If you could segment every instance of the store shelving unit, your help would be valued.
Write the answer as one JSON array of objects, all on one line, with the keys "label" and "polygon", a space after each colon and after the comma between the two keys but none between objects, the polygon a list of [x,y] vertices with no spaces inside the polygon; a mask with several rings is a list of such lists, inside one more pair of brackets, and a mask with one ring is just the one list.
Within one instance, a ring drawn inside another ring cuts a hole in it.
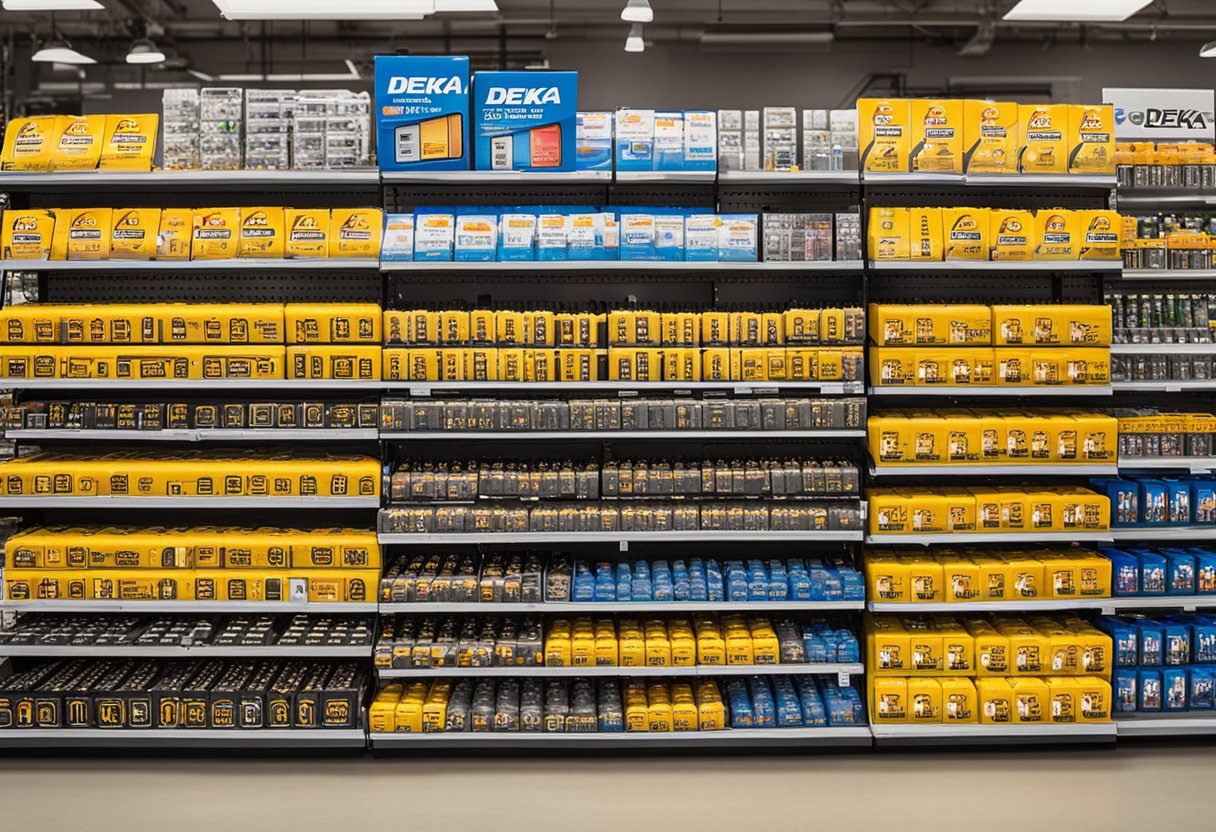
[{"label": "store shelving unit", "polygon": [[40,391],[63,390],[83,391],[90,390],[121,392],[168,391],[184,394],[239,392],[255,390],[268,394],[288,392],[304,394],[312,393],[333,394],[338,392],[373,393],[385,390],[385,383],[377,381],[339,380],[243,379],[228,378],[211,380],[193,379],[164,379],[146,380],[124,379],[93,379],[48,378],[20,379],[0,379],[3,389]]},{"label": "store shelving unit", "polygon": [[377,271],[380,263],[375,259],[359,258],[235,259],[208,260],[0,260],[0,270],[8,272],[114,272],[147,271],[161,273],[231,271]]},{"label": "store shelving unit", "polygon": [[873,386],[868,389],[868,395],[875,397],[931,397],[935,398],[1002,397],[1016,397],[1020,399],[1050,399],[1070,397],[1110,397],[1121,385],[1080,385],[1058,386],[1007,385],[989,386],[944,385],[936,386],[910,386]]},{"label": "store shelving unit", "polygon": [[1158,344],[1116,344],[1111,346],[1111,355],[1134,355],[1138,354],[1153,355],[1216,354],[1216,343],[1160,343]]},{"label": "store shelving unit", "polygon": [[101,496],[97,497],[77,496],[53,497],[31,496],[0,496],[0,510],[20,509],[73,508],[129,509],[134,508],[161,509],[273,509],[277,510],[288,509],[302,510],[360,508],[373,508],[379,505],[378,497],[194,497],[143,497]]},{"label": "store shelving unit", "polygon": [[78,646],[19,645],[5,644],[0,646],[0,655],[9,657],[68,658],[108,657],[117,658],[265,658],[330,659],[334,658],[365,659],[371,647],[367,645],[341,646],[280,646],[276,645],[250,646],[215,646],[211,645],[173,646],[91,644]]},{"label": "store shelving unit", "polygon": [[1169,713],[1155,714],[1117,715],[1115,719],[1118,737],[1122,739],[1173,737],[1210,737],[1216,734],[1216,716],[1205,716],[1200,711],[1174,714]]},{"label": "store shelving unit", "polygon": [[[312,613],[323,614],[346,613],[352,614],[377,612],[376,602],[214,601],[186,601],[152,600],[129,601],[53,599],[45,600],[9,600],[0,601],[0,609],[18,612],[69,613],[210,614],[255,614]],[[0,655],[3,655],[4,646],[0,644]]]},{"label": "store shelving unit", "polygon": [[559,260],[555,261],[404,261],[386,261],[381,263],[381,269],[386,272],[455,272],[466,273],[489,272],[623,272],[632,273],[665,272],[714,273],[725,272],[753,273],[758,272],[861,273],[863,266],[862,261],[741,261],[719,262],[622,260],[592,260],[584,261]]},{"label": "store shelving unit", "polygon": [[666,442],[674,439],[716,442],[729,442],[763,440],[821,440],[860,439],[866,436],[865,430],[736,431],[729,430],[689,431],[659,430],[651,431],[593,431],[572,430],[568,431],[521,431],[499,432],[471,431],[381,431],[378,437],[385,440],[420,442],[443,441],[549,441],[562,440],[611,441],[640,440]]},{"label": "store shelving unit", "polygon": [[178,429],[153,430],[103,429],[12,429],[4,431],[5,438],[15,441],[112,441],[117,443],[202,442],[274,443],[309,441],[324,442],[363,441],[375,441],[381,437],[376,429]]},{"label": "store shelving unit", "polygon": [[1117,597],[985,602],[947,603],[894,603],[869,601],[866,608],[872,612],[899,613],[939,613],[962,614],[988,612],[1016,613],[1055,612],[1070,610],[1097,610],[1107,615],[1122,611],[1151,610],[1174,610],[1193,611],[1199,609],[1216,608],[1216,596],[1190,596]]},{"label": "store shelving unit", "polygon": [[876,261],[870,260],[866,267],[875,271],[947,273],[955,272],[995,273],[1024,273],[1029,272],[1066,273],[1122,272],[1122,262],[1113,260],[1065,261],[977,261],[957,260],[945,261],[923,260],[895,261]]},{"label": "store shelving unit", "polygon": [[504,543],[543,544],[618,543],[625,547],[632,543],[688,542],[723,543],[758,543],[769,542],[828,543],[861,542],[864,534],[860,531],[736,531],[692,530],[686,531],[631,532],[532,532],[402,533],[382,532],[378,534],[379,541],[384,545],[405,544],[444,544],[500,544]]},{"label": "store shelving unit", "polygon": [[876,465],[871,468],[872,474],[877,477],[907,478],[912,477],[999,477],[1012,476],[1045,477],[1053,476],[1068,477],[1112,476],[1118,473],[1119,465],[1098,465],[1055,463],[1033,463],[1005,465],[965,464],[920,465],[915,464],[897,465]]},{"label": "store shelving unit", "polygon": [[873,742],[869,726],[845,727],[729,729],[717,731],[632,732],[610,733],[437,732],[433,733],[369,733],[372,751],[405,750],[577,749],[588,750],[627,748],[642,751],[650,749],[716,749],[869,747]]},{"label": "store shelving unit", "polygon": [[648,382],[603,380],[587,382],[384,382],[382,386],[390,391],[407,391],[411,397],[423,397],[449,393],[493,393],[562,394],[574,396],[597,392],[609,393],[623,397],[646,393],[659,393],[671,395],[695,392],[700,393],[716,392],[740,395],[772,394],[781,391],[796,393],[831,395],[858,395],[864,390],[860,382],[796,382],[774,381],[738,382]]},{"label": "store shelving unit", "polygon": [[0,173],[0,192],[21,191],[105,191],[115,188],[142,190],[172,191],[184,188],[196,188],[264,191],[271,190],[349,189],[375,194],[379,191],[380,175],[378,168],[343,169],[231,170],[82,171],[61,171],[49,173],[7,172]]},{"label": "store shelving unit", "polygon": [[1124,269],[1121,276],[1125,280],[1150,281],[1174,281],[1207,280],[1216,279],[1216,269]]},{"label": "store shelving unit", "polygon": [[554,667],[542,666],[520,667],[479,667],[387,669],[378,669],[379,678],[429,679],[449,677],[500,677],[597,678],[662,677],[709,678],[727,676],[788,675],[810,675],[817,674],[842,676],[847,679],[851,675],[860,675],[865,671],[860,663],[802,664],[789,664],[670,667]]},{"label": "store shelving unit", "polygon": [[1216,470],[1216,458],[1200,457],[1172,457],[1150,458],[1136,458],[1120,457],[1117,468],[1121,471],[1188,471],[1192,473],[1207,473]]},{"label": "store shelving unit", "polygon": [[1115,528],[1111,529],[1111,536],[1116,543],[1137,541],[1142,542],[1216,539],[1216,525],[1192,525],[1188,526],[1174,526]]},{"label": "store shelving unit", "polygon": [[1000,544],[1043,544],[1066,545],[1070,543],[1089,543],[1110,544],[1114,539],[1111,532],[1081,532],[1062,531],[1058,532],[927,534],[879,534],[866,536],[866,543],[870,545],[922,545],[926,547],[940,545],[966,545],[987,543]]},{"label": "store shelving unit", "polygon": [[363,729],[275,729],[128,729],[26,728],[0,731],[0,749],[93,749],[232,750],[254,749],[277,750],[361,750],[367,747],[367,735]]},{"label": "store shelving unit", "polygon": [[768,600],[764,601],[646,602],[555,602],[531,603],[499,602],[429,602],[407,603],[379,602],[380,614],[413,614],[422,615],[463,614],[554,614],[663,612],[677,614],[705,612],[717,613],[770,611],[787,613],[798,612],[821,614],[864,610],[864,601],[815,601]]},{"label": "store shelving unit", "polygon": [[1115,743],[1117,736],[1117,728],[1114,722],[1039,724],[873,725],[871,731],[878,747],[901,745],[966,745]]}]

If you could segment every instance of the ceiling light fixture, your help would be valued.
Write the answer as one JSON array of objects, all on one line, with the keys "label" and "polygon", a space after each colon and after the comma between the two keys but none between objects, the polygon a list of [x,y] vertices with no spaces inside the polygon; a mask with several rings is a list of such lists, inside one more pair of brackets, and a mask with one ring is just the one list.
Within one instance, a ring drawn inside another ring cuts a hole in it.
[{"label": "ceiling light fixture", "polygon": [[1004,15],[1004,19],[1010,21],[1043,21],[1068,23],[1091,22],[1116,22],[1126,20],[1150,4],[1153,0],[1019,0],[1017,4]]},{"label": "ceiling light fixture", "polygon": [[74,65],[86,65],[97,64],[96,60],[73,49],[67,41],[62,39],[53,39],[45,43],[31,57],[32,61],[42,63],[56,63]]},{"label": "ceiling light fixture", "polygon": [[1,5],[5,11],[19,12],[24,11],[85,11],[103,9],[102,5],[94,0],[3,0]]},{"label": "ceiling light fixture", "polygon": [[223,17],[229,20],[421,20],[436,11],[435,0],[351,0],[344,4],[336,4],[327,0],[213,0]]},{"label": "ceiling light fixture", "polygon": [[637,53],[642,53],[645,49],[645,45],[643,35],[643,26],[639,23],[634,23],[631,28],[624,47],[626,52]]},{"label": "ceiling light fixture", "polygon": [[166,56],[150,38],[141,38],[133,41],[126,56],[126,64],[157,64],[165,61]]},{"label": "ceiling light fixture", "polygon": [[434,0],[434,11],[438,13],[445,12],[495,12],[499,11],[496,0]]},{"label": "ceiling light fixture", "polygon": [[626,5],[621,13],[621,19],[627,22],[636,23],[648,23],[653,21],[653,11],[649,4],[648,0],[627,0]]},{"label": "ceiling light fixture", "polygon": [[1216,57],[1216,40],[1203,45],[1199,51],[1200,57],[1207,58]]}]

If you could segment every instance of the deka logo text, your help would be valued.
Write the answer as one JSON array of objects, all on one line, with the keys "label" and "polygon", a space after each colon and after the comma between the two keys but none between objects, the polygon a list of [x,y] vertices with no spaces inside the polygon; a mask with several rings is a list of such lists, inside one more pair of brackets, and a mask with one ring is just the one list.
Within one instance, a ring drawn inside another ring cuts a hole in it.
[{"label": "deka logo text", "polygon": [[538,106],[544,104],[561,104],[559,88],[555,87],[527,88],[513,88],[493,87],[488,90],[485,105],[527,105]]},{"label": "deka logo text", "polygon": [[387,89],[387,94],[436,95],[463,94],[464,90],[461,77],[405,77],[395,76],[390,79]]}]

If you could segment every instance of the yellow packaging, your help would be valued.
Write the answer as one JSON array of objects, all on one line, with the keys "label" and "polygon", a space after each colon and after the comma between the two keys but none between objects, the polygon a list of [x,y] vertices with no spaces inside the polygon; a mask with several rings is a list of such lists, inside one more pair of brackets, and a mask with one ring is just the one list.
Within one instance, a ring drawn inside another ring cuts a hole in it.
[{"label": "yellow packaging", "polygon": [[980,565],[961,557],[951,557],[942,564],[945,598],[946,602],[974,602],[983,600],[983,585]]},{"label": "yellow packaging", "polygon": [[699,630],[696,635],[697,664],[705,666],[722,666],[726,664],[726,649],[725,642],[720,633],[704,630]]},{"label": "yellow packaging", "polygon": [[1096,676],[1079,676],[1069,681],[1077,688],[1079,706],[1077,710],[1077,722],[1107,722],[1111,720],[1112,702],[1112,687],[1106,679]]},{"label": "yellow packaging", "polygon": [[1110,366],[1110,352],[1108,348],[1076,348],[1065,351],[1065,383],[1077,385],[1106,385],[1111,383]]},{"label": "yellow packaging", "polygon": [[870,714],[875,724],[907,724],[910,720],[908,679],[900,677],[873,677],[870,682],[871,691]]},{"label": "yellow packaging", "polygon": [[662,377],[662,350],[640,347],[615,347],[608,350],[608,361],[609,381],[637,381],[641,382],[660,381]]},{"label": "yellow packaging", "polygon": [[379,258],[383,226],[383,212],[377,208],[336,209],[331,210],[330,225],[329,256],[335,258]]},{"label": "yellow packaging", "polygon": [[374,733],[388,733],[395,731],[395,724],[394,715],[401,689],[400,685],[393,685],[380,689],[368,710],[368,730]]},{"label": "yellow packaging", "polygon": [[110,246],[110,259],[149,260],[156,255],[158,233],[161,220],[161,210],[157,208],[136,208],[134,209],[114,209],[112,213],[112,224]]},{"label": "yellow packaging", "polygon": [[380,345],[304,345],[288,347],[286,353],[288,379],[325,379],[380,380],[382,365]]},{"label": "yellow packaging", "polygon": [[674,730],[674,720],[673,707],[670,701],[656,701],[652,700],[647,707],[647,730],[653,732],[668,732]]},{"label": "yellow packaging", "polygon": [[857,106],[861,171],[870,172],[907,172],[909,168],[911,103],[905,99],[858,99]]},{"label": "yellow packaging", "polygon": [[109,258],[112,235],[112,208],[93,208],[89,209],[56,209],[55,214],[55,225],[50,260],[103,260]]},{"label": "yellow packaging", "polygon": [[1013,689],[1008,679],[1001,677],[991,677],[976,679],[976,693],[978,702],[979,722],[983,724],[1009,724],[1013,722],[1016,709]]},{"label": "yellow packaging", "polygon": [[[917,558],[910,563],[908,569],[908,575],[910,590],[910,600],[914,602],[929,603],[937,603],[943,601],[943,572],[941,564],[933,560],[925,558]],[[913,518],[915,524],[918,510],[913,508]],[[916,652],[914,647],[914,656]]]},{"label": "yellow packaging", "polygon": [[940,100],[913,99],[910,103],[910,115],[911,135],[910,170],[915,172],[963,174],[964,141],[964,101],[955,99]]},{"label": "yellow packaging", "polygon": [[99,165],[100,170],[139,171],[150,171],[153,162],[159,123],[159,114],[106,115],[104,138]]},{"label": "yellow packaging", "polygon": [[96,170],[101,154],[107,116],[101,115],[92,116],[63,116],[58,128],[58,133],[50,161],[49,170],[54,171]]},{"label": "yellow packaging", "polygon": [[976,676],[1006,676],[1011,672],[1010,667],[1011,656],[1009,638],[995,629],[985,620],[977,622],[968,622],[968,628],[974,639],[976,662]]},{"label": "yellow packaging", "polygon": [[944,240],[944,260],[987,260],[989,253],[989,218],[987,209],[979,208],[945,208],[940,211]]},{"label": "yellow packaging", "polygon": [[873,489],[868,494],[868,514],[871,534],[905,534],[913,532],[910,520],[911,508],[911,499],[900,491],[886,489]]},{"label": "yellow packaging", "polygon": [[156,260],[190,260],[191,251],[193,212],[189,209],[180,209],[166,208],[161,210],[156,245]]},{"label": "yellow packaging", "polygon": [[1018,153],[1021,142],[1019,123],[1019,104],[1012,102],[998,102],[982,100],[964,100],[963,105],[963,128],[965,152],[966,172],[974,174],[995,174],[1018,173]]},{"label": "yellow packaging", "polygon": [[883,386],[916,386],[918,379],[917,352],[911,348],[872,348],[868,350],[870,357],[870,376],[873,383]]},{"label": "yellow packaging", "polygon": [[953,351],[934,349],[915,352],[915,365],[916,369],[915,384],[919,386],[934,386],[947,385],[951,383],[951,371],[954,361],[960,354]]},{"label": "yellow packaging", "polygon": [[1116,261],[1120,259],[1120,218],[1117,212],[1105,210],[1087,210],[1076,212],[1081,237],[1080,241],[1079,260],[1097,260]]},{"label": "yellow packaging", "polygon": [[89,572],[83,571],[27,571],[9,568],[4,572],[4,599],[12,601],[41,600],[55,600],[59,599],[78,600],[87,599],[90,580]]},{"label": "yellow packaging", "polygon": [[285,254],[284,209],[280,207],[254,207],[240,209],[240,226],[237,256],[244,258],[283,258]]},{"label": "yellow packaging", "polygon": [[662,351],[663,363],[663,380],[668,381],[674,381],[696,382],[701,380],[701,359],[700,350],[695,348],[687,348],[667,347]]},{"label": "yellow packaging", "polygon": [[1069,144],[1068,173],[1097,174],[1114,174],[1116,169],[1115,153],[1114,118],[1113,106],[1105,104],[1091,105],[1068,105],[1068,140]]},{"label": "yellow packaging", "polygon": [[944,251],[945,229],[945,209],[933,207],[908,208],[909,245],[909,258],[913,260],[942,260]]},{"label": "yellow packaging", "polygon": [[912,305],[870,304],[868,310],[868,332],[878,345],[986,345],[991,343],[991,313],[988,306],[960,304],[943,305],[923,304]]},{"label": "yellow packaging", "polygon": [[882,464],[914,463],[912,425],[907,417],[898,415],[870,416],[867,423],[868,444],[871,456],[875,461]]},{"label": "yellow packaging", "polygon": [[870,588],[870,596],[879,602],[906,603],[910,601],[909,564],[896,557],[882,557],[868,551],[866,556],[865,567],[867,583]]},{"label": "yellow packaging", "polygon": [[23,119],[12,119],[5,132],[2,165],[3,171],[44,172],[49,170],[53,153],[57,147],[59,135],[66,116],[39,116]]},{"label": "yellow packaging", "polygon": [[926,723],[939,723],[943,722],[942,707],[942,694],[941,685],[935,678],[917,677],[909,677],[907,681],[907,695],[909,703],[909,722],[913,724]]},{"label": "yellow packaging", "polygon": [[[672,705],[672,723],[674,731],[694,731],[699,730],[699,722],[698,707],[689,695],[687,699],[674,701]],[[674,696],[674,689],[677,685],[673,685],[673,698]],[[687,687],[686,684],[678,687]]]},{"label": "yellow packaging", "polygon": [[301,209],[285,208],[284,212],[286,233],[285,253],[287,257],[314,258],[324,258],[329,256],[330,246],[330,212],[326,209]]},{"label": "yellow packaging", "polygon": [[1031,600],[1042,597],[1044,583],[1044,564],[1039,560],[1033,557],[1011,553],[1006,560],[1006,584],[1010,600]]},{"label": "yellow packaging", "polygon": [[725,704],[719,699],[707,700],[703,694],[698,697],[697,708],[697,714],[699,727],[701,731],[721,730],[725,729]]},{"label": "yellow packaging", "polygon": [[999,349],[994,351],[996,355],[997,371],[997,377],[1000,385],[1028,385],[1032,383],[1033,355],[1030,350],[1008,349]]},{"label": "yellow packaging", "polygon": [[942,704],[942,721],[947,724],[976,723],[978,718],[977,705],[977,694],[975,686],[971,679],[962,677],[947,677],[940,679]]},{"label": "yellow packaging", "polygon": [[53,212],[46,210],[14,210],[10,209],[3,212],[2,260],[48,260],[51,255],[56,218]]},{"label": "yellow packaging", "polygon": [[946,455],[948,424],[931,413],[910,412],[907,419],[913,459],[920,464],[935,464],[943,462]]},{"label": "yellow packaging", "polygon": [[[871,207],[869,215],[867,229],[867,257],[872,260],[908,260],[911,255],[911,215],[908,208],[896,207]],[[703,342],[707,342],[703,335]]]},{"label": "yellow packaging", "polygon": [[1013,694],[1015,723],[1042,723],[1048,720],[1050,712],[1050,699],[1048,684],[1043,679],[1017,677],[1008,680]]},{"label": "yellow packaging", "polygon": [[[553,346],[555,342],[555,314],[546,310],[530,310],[522,313],[522,327],[524,343],[530,346]],[[444,334],[446,340],[449,334],[445,329]],[[443,325],[442,314],[441,316],[441,329]]]},{"label": "yellow packaging", "polygon": [[956,412],[952,411],[946,418],[948,422],[946,436],[947,445],[946,450],[947,461],[954,463],[975,463],[984,461],[982,437],[986,422],[984,417],[963,411]]},{"label": "yellow packaging", "polygon": [[324,343],[356,343],[379,344],[381,340],[381,318],[401,313],[382,313],[378,304],[299,304],[291,303],[284,306],[285,328],[288,344]]},{"label": "yellow packaging", "polygon": [[1034,255],[1034,260],[1077,260],[1080,252],[1081,232],[1079,225],[1079,212],[1062,209],[1039,209],[1035,216],[1035,232],[1038,243]]},{"label": "yellow packaging", "polygon": [[236,258],[238,252],[238,244],[241,215],[241,208],[211,208],[194,210],[192,221],[191,260]]},{"label": "yellow packaging", "polygon": [[1037,243],[1035,221],[1033,213],[1027,210],[1003,209],[990,209],[988,223],[989,230],[988,241],[989,259],[995,261],[1028,261],[1033,259]]},{"label": "yellow packaging", "polygon": [[1019,156],[1019,165],[1022,172],[1036,174],[1068,172],[1068,158],[1069,142],[1067,138],[1069,105],[1041,105],[1019,104],[1019,119],[1022,136],[1022,143]]},{"label": "yellow packaging", "polygon": [[[277,304],[162,304],[145,307],[118,307],[115,313],[129,313],[133,321],[147,321],[150,316],[155,322],[155,338],[149,339],[165,343],[186,344],[282,344],[284,339],[283,307]],[[142,311],[145,318],[136,318]]]},{"label": "yellow packaging", "polygon": [[90,598],[97,600],[140,601],[175,600],[195,600],[192,578],[185,572],[180,578],[177,574],[154,570],[90,570],[88,577]]},{"label": "yellow packaging", "polygon": [[1078,569],[1079,595],[1084,598],[1102,598],[1111,596],[1112,566],[1111,561],[1107,558],[1095,556],[1078,556],[1076,560]]}]

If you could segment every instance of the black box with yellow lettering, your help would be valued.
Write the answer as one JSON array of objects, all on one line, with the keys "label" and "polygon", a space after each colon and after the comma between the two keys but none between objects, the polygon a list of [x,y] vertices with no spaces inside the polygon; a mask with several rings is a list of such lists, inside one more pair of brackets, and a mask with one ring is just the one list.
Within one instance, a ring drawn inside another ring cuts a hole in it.
[{"label": "black box with yellow lettering", "polygon": [[241,705],[241,698],[248,680],[255,674],[255,663],[251,661],[231,663],[210,690],[209,713],[209,727],[215,729],[237,729],[239,725]]}]

